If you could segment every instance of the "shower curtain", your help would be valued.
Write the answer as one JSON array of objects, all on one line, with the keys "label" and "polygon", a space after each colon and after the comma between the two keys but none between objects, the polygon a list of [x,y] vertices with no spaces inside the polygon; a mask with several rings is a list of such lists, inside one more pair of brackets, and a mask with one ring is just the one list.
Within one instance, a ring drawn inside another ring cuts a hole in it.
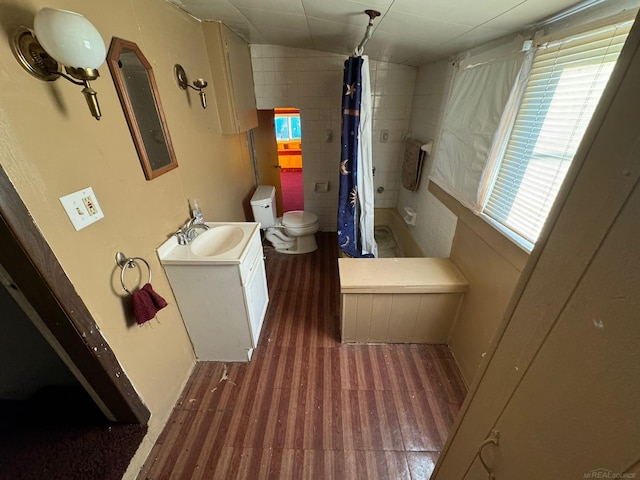
[{"label": "shower curtain", "polygon": [[371,146],[371,99],[368,58],[364,56],[351,57],[345,62],[342,107],[342,124],[339,197],[338,214],[338,238],[340,249],[351,257],[377,257],[377,248],[374,237],[374,221],[373,176]]}]

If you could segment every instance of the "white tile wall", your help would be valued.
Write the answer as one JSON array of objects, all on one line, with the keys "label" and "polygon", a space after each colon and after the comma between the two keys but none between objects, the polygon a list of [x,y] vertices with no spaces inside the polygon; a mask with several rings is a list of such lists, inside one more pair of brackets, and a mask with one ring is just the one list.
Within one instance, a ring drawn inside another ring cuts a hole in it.
[{"label": "white tile wall", "polygon": [[[321,231],[336,231],[338,171],[340,156],[341,112],[342,81],[345,56],[310,50],[289,48],[272,45],[251,45],[251,52],[257,105],[258,109],[271,109],[277,107],[298,107],[301,111],[304,189],[305,193],[305,210],[312,211],[319,215]],[[384,187],[384,193],[375,193],[375,207],[396,208],[400,186],[400,177],[404,144],[401,137],[408,132],[416,73],[416,68],[381,62],[371,61],[370,65],[373,108],[373,163],[376,168],[374,180],[375,188]],[[330,181],[330,191],[326,193],[314,193],[314,181]],[[381,130],[389,130],[389,143],[380,143]],[[326,131],[331,131],[333,136],[331,144],[326,142]]]},{"label": "white tile wall", "polygon": [[[415,228],[411,227],[415,238],[428,256],[439,257],[445,257],[449,256],[457,222],[457,217],[450,211],[434,196],[427,189],[428,179],[433,163],[431,156],[423,170],[420,185],[416,192],[410,192],[401,187],[397,205],[399,212],[404,214],[403,207],[412,207],[418,214]],[[412,132],[412,136],[420,141],[426,142],[432,139],[436,142],[432,152],[436,152],[440,128],[453,75],[454,69],[446,60],[421,67],[418,71],[413,99],[409,128]]]}]

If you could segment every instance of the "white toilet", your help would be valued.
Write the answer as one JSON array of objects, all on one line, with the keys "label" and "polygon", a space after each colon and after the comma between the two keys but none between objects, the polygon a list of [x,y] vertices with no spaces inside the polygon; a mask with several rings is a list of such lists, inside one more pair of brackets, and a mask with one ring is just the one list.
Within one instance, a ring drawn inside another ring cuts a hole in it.
[{"label": "white toilet", "polygon": [[265,238],[271,242],[277,252],[289,254],[298,254],[309,253],[317,250],[317,245],[315,235],[319,228],[319,223],[317,215],[311,212],[303,211],[292,211],[284,213],[281,218],[276,218],[275,199],[275,186],[259,185],[251,198],[251,205],[255,221],[261,223],[261,228],[265,230]]}]

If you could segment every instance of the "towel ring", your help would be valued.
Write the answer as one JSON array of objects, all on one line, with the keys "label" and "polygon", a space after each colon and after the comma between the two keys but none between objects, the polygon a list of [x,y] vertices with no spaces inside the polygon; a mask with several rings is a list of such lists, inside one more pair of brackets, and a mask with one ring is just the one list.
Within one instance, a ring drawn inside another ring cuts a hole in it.
[{"label": "towel ring", "polygon": [[132,291],[127,288],[125,284],[125,276],[126,268],[133,268],[137,267],[140,268],[137,262],[138,260],[145,264],[147,268],[148,272],[148,279],[147,283],[151,283],[151,278],[152,278],[150,266],[148,262],[144,258],[140,257],[127,257],[123,252],[118,252],[116,255],[116,260],[117,264],[121,267],[121,282],[123,290],[128,294],[132,295]]}]

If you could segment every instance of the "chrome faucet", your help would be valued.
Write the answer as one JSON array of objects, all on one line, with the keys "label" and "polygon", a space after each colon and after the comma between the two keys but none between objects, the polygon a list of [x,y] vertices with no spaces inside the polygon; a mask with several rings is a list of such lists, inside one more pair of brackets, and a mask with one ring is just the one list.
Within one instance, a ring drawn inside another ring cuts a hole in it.
[{"label": "chrome faucet", "polygon": [[198,236],[197,229],[209,230],[210,228],[207,224],[195,223],[195,219],[190,219],[184,226],[175,233],[176,236],[180,245],[188,245]]}]

